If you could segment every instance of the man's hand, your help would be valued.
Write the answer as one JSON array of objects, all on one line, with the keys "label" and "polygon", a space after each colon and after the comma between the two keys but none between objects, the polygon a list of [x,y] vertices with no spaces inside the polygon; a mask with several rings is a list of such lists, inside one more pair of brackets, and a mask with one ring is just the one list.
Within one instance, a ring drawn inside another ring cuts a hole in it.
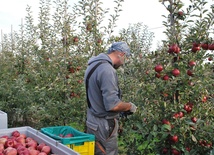
[{"label": "man's hand", "polygon": [[129,111],[133,113],[135,113],[137,109],[137,106],[131,102],[130,101],[131,107]]}]

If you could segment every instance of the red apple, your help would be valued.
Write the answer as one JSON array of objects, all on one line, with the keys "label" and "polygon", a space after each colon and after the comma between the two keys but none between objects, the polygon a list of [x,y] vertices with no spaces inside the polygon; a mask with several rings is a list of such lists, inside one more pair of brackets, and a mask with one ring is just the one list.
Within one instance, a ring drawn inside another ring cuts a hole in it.
[{"label": "red apple", "polygon": [[180,153],[177,149],[173,148],[172,149],[171,151],[172,155],[180,155]]},{"label": "red apple", "polygon": [[214,50],[214,44],[209,44],[208,47],[209,50]]},{"label": "red apple", "polygon": [[179,117],[179,113],[175,113],[174,115],[173,113],[173,118],[178,118]]},{"label": "red apple", "polygon": [[170,125],[170,122],[168,120],[164,119],[163,118],[162,123],[165,124]]},{"label": "red apple", "polygon": [[184,111],[185,109],[187,113],[190,113],[192,111],[193,105],[192,103],[188,103],[184,105]]},{"label": "red apple", "polygon": [[214,59],[211,57],[209,57],[208,60],[211,61]]},{"label": "red apple", "polygon": [[208,44],[206,43],[202,43],[201,45],[202,49],[207,50],[208,50]]},{"label": "red apple", "polygon": [[25,138],[20,136],[16,138],[16,142],[21,143],[24,147],[26,145]]},{"label": "red apple", "polygon": [[188,65],[189,63],[189,67],[190,65],[191,67],[196,65],[196,62],[194,61],[189,61]]},{"label": "red apple", "polygon": [[27,149],[25,146],[21,145],[16,148],[18,153],[19,153]]},{"label": "red apple", "polygon": [[13,147],[17,149],[18,148],[21,146],[24,146],[20,143],[16,143],[16,145],[15,143]]},{"label": "red apple", "polygon": [[200,43],[196,42],[195,42],[191,45],[194,47],[200,47],[202,45]]},{"label": "red apple", "polygon": [[33,138],[29,137],[26,138],[26,143],[30,142],[31,140],[35,140]]},{"label": "red apple", "polygon": [[159,73],[160,72],[163,70],[163,66],[159,64],[160,65],[156,65],[155,67],[155,71]]},{"label": "red apple", "polygon": [[182,118],[184,115],[185,114],[181,111],[179,112],[178,113],[180,118]]},{"label": "red apple", "polygon": [[43,147],[41,151],[42,152],[46,152],[44,153],[48,154],[52,151],[51,150],[50,146],[47,146],[47,145]]},{"label": "red apple", "polygon": [[177,135],[173,135],[175,136],[171,136],[170,139],[173,143],[179,142],[178,141],[179,139]]},{"label": "red apple", "polygon": [[187,75],[192,76],[193,76],[193,72],[191,70],[187,70]]},{"label": "red apple", "polygon": [[193,123],[196,123],[197,122],[197,118],[196,117],[192,117],[191,119]]},{"label": "red apple", "polygon": [[18,154],[16,149],[12,147],[9,147],[5,149],[3,153],[5,154],[3,155],[17,155]]},{"label": "red apple", "polygon": [[169,76],[168,75],[164,75],[162,79],[166,81],[169,80]]},{"label": "red apple", "polygon": [[176,44],[172,44],[169,48],[168,53],[177,53],[177,55],[180,51],[180,49],[178,45]]},{"label": "red apple", "polygon": [[173,71],[172,69],[172,73],[174,76],[178,76],[180,73],[180,71],[178,69],[174,69]]},{"label": "red apple", "polygon": [[192,52],[194,52],[194,53],[200,50],[200,46],[193,46],[192,48]]},{"label": "red apple", "polygon": [[45,143],[41,143],[37,146],[37,150],[41,151],[42,149],[46,144]]},{"label": "red apple", "polygon": [[161,74],[157,73],[156,72],[155,77],[160,78],[161,76]]},{"label": "red apple", "polygon": [[207,97],[205,95],[204,97],[203,95],[202,100],[203,103],[207,101]]},{"label": "red apple", "polygon": [[73,40],[74,43],[78,43],[79,40],[78,37],[74,37]]},{"label": "red apple", "polygon": [[5,145],[6,149],[8,147],[13,147],[14,145],[14,140],[9,138],[10,139],[7,139],[6,143],[5,141]]},{"label": "red apple", "polygon": [[178,15],[181,16],[183,16],[184,12],[183,14],[183,11],[178,11]]},{"label": "red apple", "polygon": [[35,150],[31,149],[30,151],[29,149],[29,155],[37,155],[41,152],[39,150]]},{"label": "red apple", "polygon": [[20,132],[16,130],[17,131],[13,131],[11,135],[14,137],[19,137],[20,136]]},{"label": "red apple", "polygon": [[32,147],[36,149],[37,147],[37,142],[34,140],[32,140],[27,143],[26,144],[27,147]]},{"label": "red apple", "polygon": [[22,137],[26,139],[27,135],[26,137],[26,134],[21,134],[21,132],[19,137]]}]

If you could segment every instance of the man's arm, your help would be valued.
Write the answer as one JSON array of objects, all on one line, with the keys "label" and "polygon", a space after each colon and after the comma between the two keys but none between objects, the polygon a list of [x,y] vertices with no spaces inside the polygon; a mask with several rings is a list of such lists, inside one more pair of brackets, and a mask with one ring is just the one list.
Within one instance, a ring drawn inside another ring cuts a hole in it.
[{"label": "man's arm", "polygon": [[111,111],[120,112],[127,111],[131,109],[132,105],[131,103],[127,102],[122,102],[122,100],[119,104],[118,103],[116,107],[115,105],[115,107],[111,109]]}]

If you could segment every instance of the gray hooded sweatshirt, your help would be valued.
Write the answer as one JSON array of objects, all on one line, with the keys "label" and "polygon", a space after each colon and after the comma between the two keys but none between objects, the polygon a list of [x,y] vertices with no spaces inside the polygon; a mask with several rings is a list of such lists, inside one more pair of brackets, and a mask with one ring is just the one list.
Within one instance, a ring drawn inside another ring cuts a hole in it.
[{"label": "gray hooded sweatshirt", "polygon": [[84,78],[86,83],[86,78],[91,69],[99,62],[101,61],[106,62],[101,64],[100,64],[92,74],[89,80],[88,87],[88,97],[90,101],[91,105],[90,109],[89,109],[94,116],[99,117],[107,117],[105,116],[114,117],[118,117],[119,113],[120,112],[114,112],[110,111],[111,109],[117,105],[121,101],[120,98],[120,92],[118,84],[118,78],[116,72],[116,71],[113,67],[113,66],[112,62],[110,58],[107,54],[102,53],[97,56],[91,58],[88,62],[88,66],[85,73],[85,77]]}]

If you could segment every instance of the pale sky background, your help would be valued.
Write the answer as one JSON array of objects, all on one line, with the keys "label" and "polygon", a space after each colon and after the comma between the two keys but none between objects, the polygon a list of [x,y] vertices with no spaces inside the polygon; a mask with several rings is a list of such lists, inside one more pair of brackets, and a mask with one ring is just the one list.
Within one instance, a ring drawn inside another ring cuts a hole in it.
[{"label": "pale sky background", "polygon": [[[117,29],[127,28],[129,24],[135,24],[139,22],[141,22],[145,25],[147,25],[149,30],[154,33],[153,46],[154,47],[156,47],[157,43],[166,37],[163,33],[164,29],[165,29],[163,25],[162,26],[162,21],[165,20],[162,16],[163,15],[167,15],[168,13],[164,7],[159,1],[160,0],[124,0],[123,4],[122,2],[123,8],[122,6],[123,11],[120,14],[119,20],[117,22]],[[33,13],[35,16],[34,20],[36,21],[37,19],[40,3],[39,5],[40,0],[0,0],[0,29],[3,34],[12,32],[11,31],[11,24],[13,30],[17,31],[21,28],[19,26],[21,23],[21,19],[24,19],[26,15],[26,9],[27,5],[28,5],[32,7]],[[104,5],[107,6],[104,8],[109,8],[112,10],[111,6],[115,6],[114,0],[103,0]],[[73,6],[73,3],[76,3],[80,0],[70,0],[69,5]],[[208,0],[213,4],[214,0]]]}]

